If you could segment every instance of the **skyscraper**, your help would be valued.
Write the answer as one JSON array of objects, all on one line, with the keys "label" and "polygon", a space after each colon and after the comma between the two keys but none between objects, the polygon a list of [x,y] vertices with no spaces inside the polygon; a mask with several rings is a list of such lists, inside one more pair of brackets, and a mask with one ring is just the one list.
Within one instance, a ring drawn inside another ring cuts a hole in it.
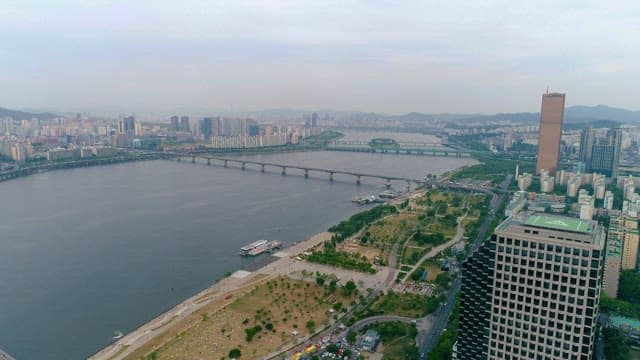
[{"label": "skyscraper", "polygon": [[203,137],[206,140],[210,140],[213,133],[213,123],[214,119],[211,117],[204,117],[200,122],[200,133]]},{"label": "skyscraper", "polygon": [[179,131],[180,126],[179,121],[179,117],[176,115],[170,117],[170,130],[173,131]]},{"label": "skyscraper", "polygon": [[180,120],[180,131],[185,132],[190,132],[189,117],[190,116],[182,116]]},{"label": "skyscraper", "polygon": [[620,129],[612,129],[607,132],[605,137],[598,138],[592,146],[590,163],[589,161],[587,168],[590,171],[601,173],[611,178],[616,178],[619,162],[619,158],[621,150],[622,132]]},{"label": "skyscraper", "polygon": [[554,216],[521,213],[506,220],[496,228],[493,236],[463,265],[460,310],[460,322],[455,351],[457,359],[510,359],[514,360],[535,359],[569,359],[588,360],[592,359],[597,322],[605,239],[605,230],[596,221]]},{"label": "skyscraper", "polygon": [[542,95],[538,148],[538,154],[536,168],[536,173],[539,174],[541,170],[548,170],[551,175],[554,175],[558,167],[560,148],[560,144],[563,122],[563,118],[565,98],[565,94],[559,93],[547,93]]},{"label": "skyscraper", "polygon": [[594,135],[593,131],[591,126],[585,126],[581,132],[580,144],[579,155],[579,161],[584,163],[586,165],[590,164],[591,160]]}]

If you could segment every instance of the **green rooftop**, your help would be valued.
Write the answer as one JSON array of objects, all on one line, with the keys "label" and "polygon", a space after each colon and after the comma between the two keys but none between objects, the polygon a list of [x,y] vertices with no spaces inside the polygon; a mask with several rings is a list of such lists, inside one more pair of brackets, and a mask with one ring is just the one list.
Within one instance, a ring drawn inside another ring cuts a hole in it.
[{"label": "green rooftop", "polygon": [[578,219],[562,217],[556,217],[541,215],[532,215],[526,220],[525,225],[558,230],[574,232],[587,233],[589,232],[590,222]]},{"label": "green rooftop", "polygon": [[640,329],[640,320],[626,317],[616,316],[610,316],[609,319],[613,326],[618,327],[628,327],[636,329]]}]

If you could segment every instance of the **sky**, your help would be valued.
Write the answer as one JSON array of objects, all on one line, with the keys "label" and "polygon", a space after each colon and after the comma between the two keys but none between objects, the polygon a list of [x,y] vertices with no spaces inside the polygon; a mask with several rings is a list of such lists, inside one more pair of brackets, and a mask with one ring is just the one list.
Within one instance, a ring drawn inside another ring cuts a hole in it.
[{"label": "sky", "polygon": [[189,108],[258,110],[280,108],[313,110],[320,109],[371,111],[395,114],[412,112],[487,113],[539,110],[541,94],[548,89],[567,93],[567,105],[607,105],[640,110],[637,95],[640,89],[640,1],[588,1],[437,0],[367,1],[338,0],[248,1],[181,0],[69,1],[3,0],[0,4],[0,98],[1,107],[83,111],[111,106],[135,110]]}]

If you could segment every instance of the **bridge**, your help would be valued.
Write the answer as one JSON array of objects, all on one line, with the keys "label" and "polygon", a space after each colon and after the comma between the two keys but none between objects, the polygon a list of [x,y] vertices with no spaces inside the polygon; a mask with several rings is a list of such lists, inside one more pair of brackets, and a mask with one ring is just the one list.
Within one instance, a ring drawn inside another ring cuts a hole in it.
[{"label": "bridge", "polygon": [[232,164],[239,166],[243,171],[250,165],[259,168],[262,173],[266,172],[267,168],[277,168],[283,176],[287,175],[287,171],[291,169],[302,171],[306,179],[311,172],[322,173],[328,175],[329,181],[334,181],[335,175],[345,175],[354,177],[359,186],[362,178],[368,178],[386,180],[386,188],[391,188],[391,181],[399,181],[406,182],[409,188],[412,184],[422,185],[425,182],[421,179],[415,179],[404,177],[381,175],[348,171],[342,170],[311,167],[297,165],[283,164],[250,160],[235,158],[229,158],[199,154],[169,153],[163,153],[165,157],[174,158],[178,161],[182,161],[184,157],[192,163],[196,163],[198,159],[205,161],[207,165],[211,166],[215,162],[222,164],[225,168]]},{"label": "bridge", "polygon": [[361,178],[368,178],[385,180],[387,189],[391,187],[391,181],[406,182],[408,190],[412,184],[427,187],[437,187],[444,190],[452,190],[468,192],[479,192],[493,197],[494,203],[496,199],[495,192],[500,190],[470,185],[460,184],[452,182],[444,182],[436,180],[418,179],[403,177],[364,173],[332,169],[328,169],[285,164],[249,160],[238,158],[229,158],[199,154],[181,153],[165,153],[155,153],[166,159],[175,159],[178,161],[185,159],[193,164],[198,163],[198,159],[205,161],[209,167],[216,162],[223,165],[226,168],[233,164],[245,171],[250,164],[264,173],[269,167],[278,169],[283,176],[287,175],[287,169],[293,169],[298,170],[303,172],[305,178],[308,178],[311,172],[323,173],[328,175],[329,181],[334,181],[334,175],[345,175],[354,177],[357,185],[361,185]]},{"label": "bridge", "polygon": [[471,151],[465,150],[461,150],[443,147],[439,148],[412,148],[400,147],[396,148],[384,147],[369,147],[347,146],[343,146],[329,145],[324,149],[330,151],[363,152],[368,153],[381,153],[386,154],[409,155],[434,156],[449,156],[461,158],[462,157],[471,157]]},{"label": "bridge", "polygon": [[[446,148],[443,144],[439,142],[426,142],[404,141],[398,141],[394,143],[402,147],[431,148]],[[329,143],[329,145],[345,146],[371,146],[371,141],[349,140],[336,140]],[[386,146],[384,145],[376,145],[379,146]]]}]

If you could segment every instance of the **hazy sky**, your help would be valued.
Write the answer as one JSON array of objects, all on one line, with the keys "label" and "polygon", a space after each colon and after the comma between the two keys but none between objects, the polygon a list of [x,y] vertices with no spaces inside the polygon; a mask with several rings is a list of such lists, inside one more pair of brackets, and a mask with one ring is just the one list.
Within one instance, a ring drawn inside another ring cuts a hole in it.
[{"label": "hazy sky", "polygon": [[567,93],[567,104],[603,104],[639,109],[640,71],[640,1],[511,1],[403,0],[377,1],[324,0],[264,1],[149,1],[127,0],[123,1],[3,0],[0,4],[0,106],[78,109],[115,106],[137,109],[188,107],[253,109],[273,108],[338,109],[403,113],[412,111],[429,112],[488,112],[537,111],[546,86]]}]

